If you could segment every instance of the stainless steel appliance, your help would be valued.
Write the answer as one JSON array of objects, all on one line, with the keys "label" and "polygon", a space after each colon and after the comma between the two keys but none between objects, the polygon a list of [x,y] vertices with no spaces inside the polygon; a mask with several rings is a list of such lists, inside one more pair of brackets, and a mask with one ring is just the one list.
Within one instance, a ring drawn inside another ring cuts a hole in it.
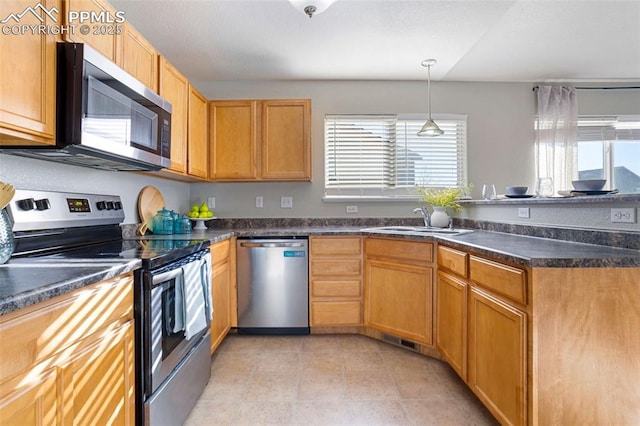
[{"label": "stainless steel appliance", "polygon": [[308,281],[308,239],[279,239],[237,239],[238,333],[257,334],[309,334]]},{"label": "stainless steel appliance", "polygon": [[[135,271],[134,303],[136,346],[136,424],[157,425],[178,425],[183,423],[197,401],[210,377],[210,340],[209,327],[212,310],[210,293],[211,275],[209,240],[193,238],[188,233],[152,238],[123,239],[120,224],[125,219],[120,196],[39,191],[18,190],[8,208],[14,227],[16,249],[9,263],[106,263],[120,259],[141,259],[141,268]],[[186,313],[185,302],[193,302],[196,308]]]},{"label": "stainless steel appliance", "polygon": [[170,166],[171,105],[165,100],[103,56],[88,46],[80,43],[57,43],[57,103],[56,144],[51,146],[3,146],[1,152],[5,153],[101,169],[126,171],[157,170]]}]

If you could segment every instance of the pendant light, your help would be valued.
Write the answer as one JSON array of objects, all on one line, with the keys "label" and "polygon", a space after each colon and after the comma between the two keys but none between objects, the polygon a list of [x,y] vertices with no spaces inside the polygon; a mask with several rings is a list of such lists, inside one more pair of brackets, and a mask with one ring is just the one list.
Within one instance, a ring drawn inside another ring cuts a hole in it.
[{"label": "pendant light", "polygon": [[421,64],[422,66],[427,68],[428,72],[428,119],[417,134],[419,136],[423,136],[432,137],[441,135],[444,133],[432,119],[431,114],[431,100],[430,77],[430,68],[438,62],[434,59],[425,59]]},{"label": "pendant light", "polygon": [[309,16],[310,19],[314,14],[318,14],[322,12],[328,8],[335,0],[289,0],[289,1],[293,7]]}]

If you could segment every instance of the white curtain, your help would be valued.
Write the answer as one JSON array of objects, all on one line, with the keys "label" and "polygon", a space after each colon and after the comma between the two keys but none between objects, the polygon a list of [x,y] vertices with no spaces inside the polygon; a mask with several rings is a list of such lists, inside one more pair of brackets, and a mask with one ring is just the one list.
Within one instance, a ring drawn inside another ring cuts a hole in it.
[{"label": "white curtain", "polygon": [[572,87],[552,86],[539,86],[537,92],[536,154],[536,168],[537,178],[552,178],[555,191],[572,189],[571,181],[578,178],[577,157],[577,132],[578,110],[576,89]]}]

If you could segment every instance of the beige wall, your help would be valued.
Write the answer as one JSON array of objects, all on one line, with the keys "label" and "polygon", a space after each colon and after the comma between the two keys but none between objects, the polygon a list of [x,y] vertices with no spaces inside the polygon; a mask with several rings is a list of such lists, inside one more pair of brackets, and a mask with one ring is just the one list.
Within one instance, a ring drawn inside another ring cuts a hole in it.
[{"label": "beige wall", "polygon": [[[323,160],[323,117],[330,113],[426,113],[426,82],[352,81],[320,82],[244,82],[236,81],[195,85],[210,99],[312,98],[313,181],[302,183],[218,183],[186,184],[133,173],[107,172],[4,155],[0,154],[0,181],[12,182],[18,187],[51,190],[63,190],[122,195],[125,202],[126,223],[137,223],[135,207],[138,192],[146,185],[154,184],[163,192],[169,208],[184,211],[193,203],[206,201],[208,197],[216,197],[216,214],[222,217],[407,217],[418,204],[382,202],[372,203],[349,202],[345,203],[323,202],[324,167]],[[432,86],[433,112],[464,114],[468,115],[468,180],[475,185],[474,197],[478,197],[482,183],[493,182],[500,192],[509,183],[533,186],[534,174],[533,143],[533,123],[535,112],[534,83],[472,83],[434,82]],[[552,206],[531,206],[531,219],[518,219],[515,207],[485,206],[469,207],[461,214],[466,217],[520,223],[538,223],[585,227],[640,230],[638,223],[622,225],[608,223],[610,205]],[[579,91],[580,114],[640,114],[640,91]],[[293,209],[280,209],[280,196],[293,196]],[[255,196],[264,196],[264,209],[255,208]],[[357,205],[359,213],[347,215],[345,209],[346,205]]]}]

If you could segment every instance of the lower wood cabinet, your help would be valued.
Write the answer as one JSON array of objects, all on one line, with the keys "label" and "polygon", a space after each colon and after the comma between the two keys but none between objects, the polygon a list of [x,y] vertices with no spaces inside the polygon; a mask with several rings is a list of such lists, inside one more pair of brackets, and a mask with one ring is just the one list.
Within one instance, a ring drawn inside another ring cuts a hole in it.
[{"label": "lower wood cabinet", "polygon": [[436,338],[438,351],[498,420],[502,424],[527,424],[527,367],[527,314],[526,310],[527,290],[527,274],[525,270],[487,259],[439,244],[437,251],[438,274],[436,312],[437,329]]},{"label": "lower wood cabinet", "polygon": [[135,421],[134,394],[134,369],[133,274],[126,274],[55,298],[0,317],[0,421],[3,425],[60,424],[108,424],[133,425]]},{"label": "lower wood cabinet", "polygon": [[527,345],[526,334],[527,318],[526,313],[492,296],[479,288],[472,287],[469,296],[469,330],[468,385],[494,415],[501,424],[526,424],[527,414]]},{"label": "lower wood cabinet", "polygon": [[433,244],[428,242],[420,242],[379,238],[367,238],[365,242],[365,282],[364,305],[364,325],[382,332],[429,346],[433,346],[433,293],[434,289]]},{"label": "lower wood cabinet", "polygon": [[221,343],[231,328],[233,319],[232,312],[235,312],[235,278],[235,238],[223,241],[211,245],[212,267],[212,286],[213,312],[213,319],[210,326],[211,340],[211,353],[213,353]]},{"label": "lower wood cabinet", "polygon": [[467,377],[467,321],[468,285],[465,281],[450,274],[439,271],[437,281],[436,326],[436,347],[443,357],[464,381]]},{"label": "lower wood cabinet", "polygon": [[309,240],[310,250],[309,272],[310,276],[310,327],[329,327],[362,326],[362,237],[321,237],[311,236]]}]

